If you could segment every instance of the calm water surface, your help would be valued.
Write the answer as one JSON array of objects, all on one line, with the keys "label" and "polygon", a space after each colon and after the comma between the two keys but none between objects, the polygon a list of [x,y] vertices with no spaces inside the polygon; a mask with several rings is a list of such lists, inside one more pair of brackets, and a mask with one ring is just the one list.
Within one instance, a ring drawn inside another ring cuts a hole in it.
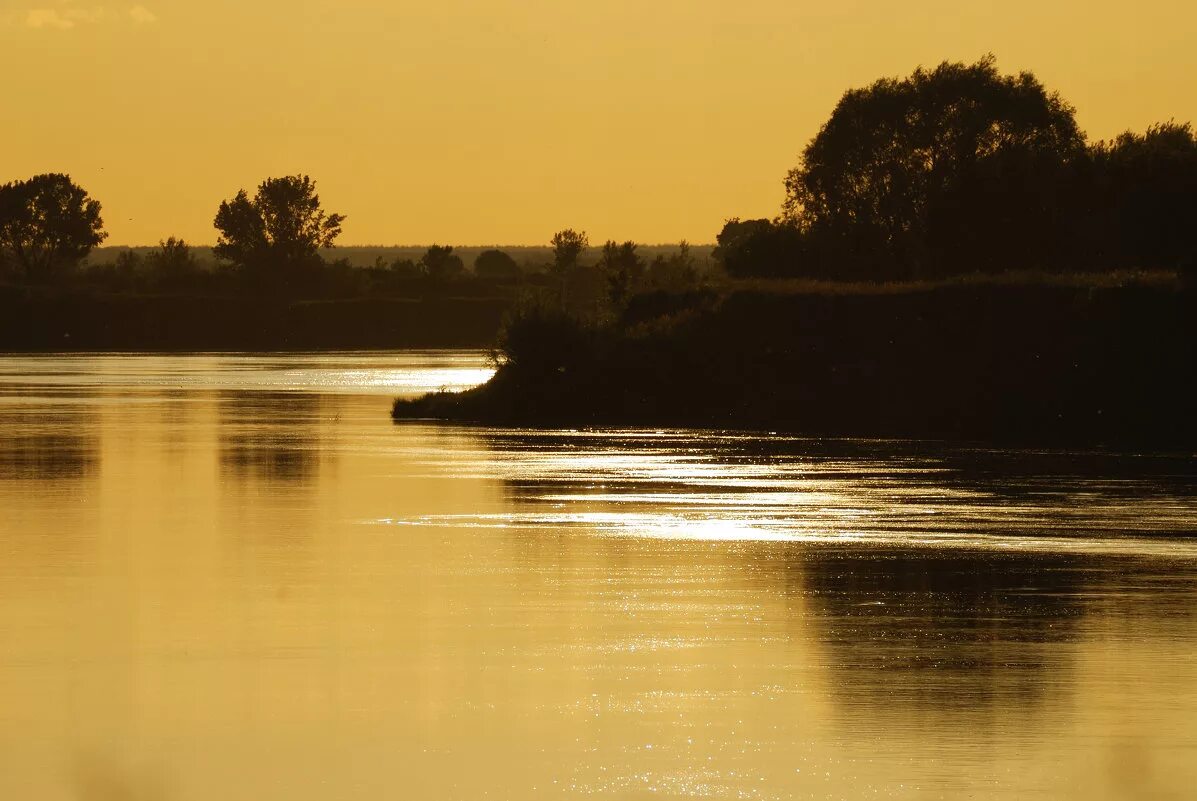
[{"label": "calm water surface", "polygon": [[817,440],[671,431],[520,431],[389,421],[391,396],[476,384],[489,374],[483,353],[0,357],[0,799],[197,800],[673,798],[752,799],[1186,799],[1197,784],[1197,469],[1193,458],[969,449],[922,443]]}]

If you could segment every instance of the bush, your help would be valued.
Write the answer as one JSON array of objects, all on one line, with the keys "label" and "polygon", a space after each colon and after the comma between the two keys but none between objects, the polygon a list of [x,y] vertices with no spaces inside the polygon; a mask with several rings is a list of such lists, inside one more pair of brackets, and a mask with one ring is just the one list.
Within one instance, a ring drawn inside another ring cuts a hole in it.
[{"label": "bush", "polygon": [[498,338],[498,350],[504,362],[524,372],[541,374],[568,371],[589,359],[593,352],[594,337],[592,328],[577,317],[537,299],[526,299],[515,307],[504,319]]}]

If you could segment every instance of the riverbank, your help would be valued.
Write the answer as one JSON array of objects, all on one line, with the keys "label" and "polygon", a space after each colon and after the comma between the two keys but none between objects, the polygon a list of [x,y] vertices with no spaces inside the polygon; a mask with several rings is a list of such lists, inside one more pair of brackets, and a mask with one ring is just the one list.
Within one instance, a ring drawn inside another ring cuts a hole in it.
[{"label": "riverbank", "polygon": [[0,351],[25,352],[75,350],[202,351],[303,350],[486,347],[493,345],[504,314],[511,305],[513,292],[492,296],[457,297],[449,295],[408,298],[360,298],[321,300],[299,300],[222,295],[130,294],[8,286],[0,287]]},{"label": "riverbank", "polygon": [[594,326],[542,311],[519,320],[505,342],[508,360],[487,385],[462,393],[440,393],[394,404],[395,419],[429,418],[517,425],[660,425],[783,430],[813,435],[946,438],[1006,442],[1149,446],[1170,449],[1197,448],[1193,395],[1197,309],[1194,293],[1171,282],[1132,281],[1121,285],[1068,282],[1028,284],[970,283],[835,291],[764,286],[635,298],[618,321]]}]

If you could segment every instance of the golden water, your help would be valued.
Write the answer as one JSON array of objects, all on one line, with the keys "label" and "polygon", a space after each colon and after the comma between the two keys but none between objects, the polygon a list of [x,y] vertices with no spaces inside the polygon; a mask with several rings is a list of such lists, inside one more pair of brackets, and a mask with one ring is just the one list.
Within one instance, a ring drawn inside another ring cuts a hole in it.
[{"label": "golden water", "polygon": [[489,374],[482,353],[267,356],[0,356],[0,799],[196,800],[671,798],[816,799],[1187,799],[1197,786],[1197,475],[1192,458],[985,450],[924,443],[834,442],[710,432],[530,432],[389,421],[391,396],[480,382]]}]

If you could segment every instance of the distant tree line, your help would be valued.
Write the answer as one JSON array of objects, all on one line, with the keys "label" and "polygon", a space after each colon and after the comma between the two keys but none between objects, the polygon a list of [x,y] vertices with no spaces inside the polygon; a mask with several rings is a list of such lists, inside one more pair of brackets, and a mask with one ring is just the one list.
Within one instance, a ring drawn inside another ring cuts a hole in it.
[{"label": "distant tree line", "polygon": [[605,244],[597,264],[582,265],[581,258],[590,248],[585,234],[567,230],[554,235],[548,262],[520,264],[504,250],[493,248],[478,253],[470,272],[452,245],[433,244],[418,258],[377,259],[371,267],[352,266],[346,259],[327,259],[320,253],[334,247],[346,216],[324,210],[313,179],[303,174],[264,180],[251,195],[246,189],[220,204],[213,222],[219,237],[211,252],[219,260],[215,267],[201,263],[190,246],[180,238],[168,237],[146,253],[123,249],[109,262],[78,269],[89,253],[105,239],[100,203],[64,174],[49,174],[0,186],[0,273],[25,283],[51,285],[80,281],[116,290],[259,293],[289,296],[337,296],[410,292],[414,286],[469,293],[467,284],[556,287],[573,299],[573,307],[600,307],[608,296],[619,302],[636,289],[692,281],[696,274],[688,245],[683,242],[675,254],[644,260],[633,242]]},{"label": "distant tree line", "polygon": [[777,219],[729,220],[718,237],[718,257],[733,276],[808,277],[847,280],[920,280],[964,273],[1027,270],[1068,272],[1119,269],[1191,269],[1197,254],[1197,141],[1190,123],[1160,122],[1141,134],[1126,132],[1112,141],[1088,144],[1075,119],[1075,109],[1028,72],[1002,76],[991,55],[973,64],[949,63],[846,92],[785,180],[786,200]]}]

